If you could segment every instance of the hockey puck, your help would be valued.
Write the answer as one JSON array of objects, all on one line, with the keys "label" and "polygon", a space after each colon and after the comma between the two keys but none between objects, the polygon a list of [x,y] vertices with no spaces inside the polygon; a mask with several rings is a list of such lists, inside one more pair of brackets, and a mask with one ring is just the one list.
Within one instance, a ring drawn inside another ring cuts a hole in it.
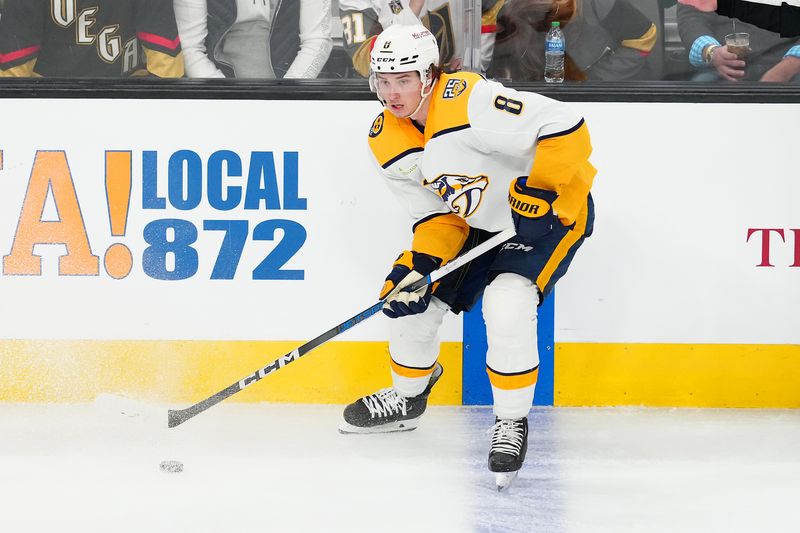
[{"label": "hockey puck", "polygon": [[178,473],[183,471],[184,466],[182,462],[174,460],[170,460],[166,461],[161,461],[160,466],[161,471],[171,473]]}]

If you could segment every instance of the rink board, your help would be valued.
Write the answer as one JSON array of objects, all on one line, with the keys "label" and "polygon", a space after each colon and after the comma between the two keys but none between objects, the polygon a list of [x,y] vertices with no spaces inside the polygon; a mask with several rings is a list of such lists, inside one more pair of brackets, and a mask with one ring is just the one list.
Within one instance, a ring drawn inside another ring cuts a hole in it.
[{"label": "rink board", "polygon": [[[365,132],[380,108],[376,102],[85,100],[0,100],[0,112],[14,132],[0,138],[0,355],[0,401],[83,401],[105,391],[179,402],[194,402],[232,383],[374,303],[387,268],[412,237],[404,212],[382,183],[366,149]],[[542,362],[537,403],[544,405],[648,405],[760,407],[800,407],[797,390],[800,336],[800,170],[794,158],[799,105],[573,103],[587,119],[594,145],[596,225],[539,321]],[[389,383],[386,361],[387,319],[376,316],[234,400],[339,403]],[[490,403],[480,346],[486,343],[479,316],[447,317],[441,332],[446,385],[437,387],[435,403]],[[248,116],[247,124],[237,128],[209,129],[209,117]],[[104,127],[84,127],[86,115],[108,118]],[[341,116],[308,127],[302,116]],[[29,117],[60,117],[43,127]],[[735,144],[722,133],[737,132]]]},{"label": "rink board", "polygon": [[[0,356],[4,360],[0,373],[4,394],[0,400],[19,402],[79,402],[92,401],[101,394],[111,393],[152,402],[194,403],[236,382],[295,348],[298,342],[230,341],[4,341],[0,347]],[[354,396],[371,393],[374,384],[389,382],[387,343],[378,342],[332,342],[321,347],[236,395],[234,401],[252,402],[263,401],[317,403],[349,403]],[[461,404],[461,343],[442,343],[440,359],[446,370],[431,397],[433,404]]]}]

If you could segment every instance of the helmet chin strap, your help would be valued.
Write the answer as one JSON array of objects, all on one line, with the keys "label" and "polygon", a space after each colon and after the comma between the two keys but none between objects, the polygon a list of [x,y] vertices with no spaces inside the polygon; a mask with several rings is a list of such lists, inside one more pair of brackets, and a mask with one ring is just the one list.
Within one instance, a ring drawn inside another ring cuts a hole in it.
[{"label": "helmet chin strap", "polygon": [[404,118],[409,118],[413,120],[414,116],[418,113],[422,106],[425,101],[432,92],[434,83],[432,81],[430,84],[429,90],[426,92],[421,91],[421,98],[419,103],[413,112]]}]

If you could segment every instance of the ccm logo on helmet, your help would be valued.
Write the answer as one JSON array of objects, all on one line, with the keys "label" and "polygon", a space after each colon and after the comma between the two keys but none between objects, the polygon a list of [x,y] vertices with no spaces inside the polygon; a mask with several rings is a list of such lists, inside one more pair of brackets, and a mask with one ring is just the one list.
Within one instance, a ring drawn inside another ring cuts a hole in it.
[{"label": "ccm logo on helmet", "polygon": [[416,32],[412,33],[412,36],[416,39],[420,39],[432,35],[428,30],[421,32]]}]

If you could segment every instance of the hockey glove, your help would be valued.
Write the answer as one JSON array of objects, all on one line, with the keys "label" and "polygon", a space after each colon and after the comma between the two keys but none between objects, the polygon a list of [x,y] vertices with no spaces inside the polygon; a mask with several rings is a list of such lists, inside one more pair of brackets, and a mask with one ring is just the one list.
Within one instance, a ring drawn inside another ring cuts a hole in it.
[{"label": "hockey glove", "polygon": [[530,242],[537,240],[551,232],[555,224],[560,222],[552,208],[552,204],[558,196],[556,192],[527,186],[527,176],[523,176],[512,181],[509,192],[508,201],[511,207],[513,220],[518,236]]},{"label": "hockey glove", "polygon": [[404,251],[395,262],[380,293],[380,299],[386,299],[383,308],[384,314],[391,318],[395,318],[420,313],[425,311],[430,301],[433,287],[429,285],[412,292],[402,289],[425,277],[441,266],[442,260],[427,254],[410,251]]}]

